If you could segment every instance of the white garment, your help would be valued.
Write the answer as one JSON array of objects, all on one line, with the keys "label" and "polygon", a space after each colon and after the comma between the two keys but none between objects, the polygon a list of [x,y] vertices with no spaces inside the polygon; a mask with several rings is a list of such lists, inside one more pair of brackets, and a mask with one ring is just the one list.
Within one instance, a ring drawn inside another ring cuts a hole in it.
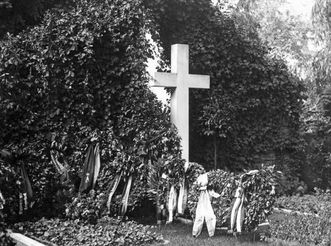
[{"label": "white garment", "polygon": [[192,234],[196,237],[200,235],[201,232],[203,227],[204,221],[206,221],[207,228],[209,236],[211,237],[214,235],[216,224],[216,217],[214,213],[211,205],[209,192],[206,190],[202,190],[204,191],[201,191],[196,211],[195,221],[194,222]]},{"label": "white garment", "polygon": [[215,197],[219,197],[219,194],[218,194],[213,191],[209,192],[207,189],[208,179],[207,172],[206,174],[200,175],[197,180],[197,183],[201,186],[200,189],[201,191],[198,202],[192,234],[195,237],[199,236],[201,232],[203,227],[204,221],[206,221],[207,228],[209,236],[211,237],[213,236],[215,232],[216,222],[216,217],[213,211],[210,199],[211,196]]}]

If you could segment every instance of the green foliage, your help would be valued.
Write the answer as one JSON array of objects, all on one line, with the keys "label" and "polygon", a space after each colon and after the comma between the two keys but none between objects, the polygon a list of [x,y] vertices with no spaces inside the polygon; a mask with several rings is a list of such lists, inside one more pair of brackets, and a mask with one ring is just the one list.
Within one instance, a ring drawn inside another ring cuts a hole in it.
[{"label": "green foliage", "polygon": [[281,207],[308,214],[307,215],[297,214],[294,213],[285,215],[276,213],[271,216],[271,233],[272,237],[278,238],[286,240],[297,241],[303,244],[324,245],[329,245],[331,241],[330,218],[330,206],[331,198],[330,191],[326,192],[318,189],[316,189],[314,194],[310,195],[305,195],[301,197],[296,196],[288,197],[282,197],[278,198],[275,205]]},{"label": "green foliage", "polygon": [[65,9],[72,5],[74,1],[68,0],[51,0],[47,1],[39,0],[26,1],[22,0],[0,0],[0,23],[1,21],[0,30],[0,40],[7,32],[12,33],[18,33],[26,28],[40,23],[41,20],[46,11],[53,8]]},{"label": "green foliage", "polygon": [[324,192],[318,189],[316,189],[316,193],[312,194],[308,194],[301,196],[287,196],[289,197],[284,196],[277,198],[275,205],[276,206],[282,208],[288,209],[305,213],[315,214],[321,216],[326,211],[327,211],[330,205],[331,199],[330,191],[326,192]]},{"label": "green foliage", "polygon": [[305,13],[297,14],[291,8],[296,5],[290,1],[284,0],[276,0],[272,1],[260,0],[254,3],[245,13],[251,17],[251,21],[258,27],[257,30],[262,41],[267,43],[267,45],[271,48],[270,52],[272,56],[279,57],[283,59],[288,66],[291,72],[302,79],[306,89],[305,93],[309,98],[310,103],[316,103],[317,91],[321,88],[317,88],[317,84],[313,82],[313,71],[312,62],[316,52],[312,46],[315,38],[313,25],[308,17],[305,17]]},{"label": "green foliage", "polygon": [[[271,213],[275,200],[275,194],[271,194],[272,186],[277,184],[279,180],[279,173],[273,170],[273,168],[267,167],[262,167],[256,174],[250,175],[244,178],[243,185],[247,201],[245,204],[245,211],[244,226],[245,230],[251,231],[256,228],[258,224],[264,222]],[[208,173],[208,189],[213,190],[221,195],[220,198],[212,198],[211,203],[215,213],[218,226],[228,225],[230,219],[232,207],[234,200],[234,194],[241,175],[236,175],[232,173],[221,170],[214,170],[209,172]],[[188,197],[188,207],[193,218],[194,218],[197,204],[200,192],[199,188],[197,184],[193,184],[190,189]]]},{"label": "green foliage", "polygon": [[123,222],[117,219],[105,217],[98,221],[98,223],[94,225],[90,224],[86,225],[82,224],[79,220],[73,220],[65,221],[57,219],[48,220],[44,219],[34,222],[28,222],[15,224],[14,228],[28,235],[39,238],[60,246],[65,245],[71,246],[76,245],[136,245],[144,245],[158,242],[162,242],[162,236],[150,231],[151,227],[140,225],[131,221]]},{"label": "green foliage", "polygon": [[185,173],[185,181],[189,184],[193,184],[201,174],[205,173],[205,170],[203,166],[199,164],[194,162],[190,162],[188,167]]},{"label": "green foliage", "polygon": [[[17,244],[13,242],[13,241],[9,236],[6,230],[7,230],[7,225],[0,220],[0,245],[10,246],[14,246]],[[0,215],[1,217],[1,213]]]},{"label": "green foliage", "polygon": [[331,43],[327,39],[329,36],[331,32],[331,20],[330,16],[331,10],[331,1],[329,0],[316,0],[313,8],[312,15],[314,26],[318,37],[320,42]]},{"label": "green foliage", "polygon": [[72,220],[76,220],[77,219],[81,221],[85,221],[89,223],[93,224],[97,222],[97,219],[101,218],[102,214],[105,210],[105,206],[107,197],[104,193],[99,192],[97,195],[94,190],[90,190],[89,194],[83,194],[77,197],[73,198],[73,201],[67,204],[66,213],[66,217],[67,217]]},{"label": "green foliage", "polygon": [[313,116],[308,120],[311,120],[307,122],[308,129],[305,134],[306,148],[306,168],[308,171],[307,175],[310,179],[310,188],[317,187],[325,189],[330,187],[331,183],[330,175],[331,167],[330,152],[331,154],[330,143],[331,140],[330,135],[330,117],[329,115],[330,111],[321,109],[319,112],[315,112]]},{"label": "green foliage", "polygon": [[272,237],[289,241],[296,241],[304,245],[319,245],[324,246],[329,245],[331,241],[331,237],[330,224],[329,217],[324,217],[328,214],[324,214],[323,217],[306,216],[300,215],[293,214],[289,215],[278,215],[277,218],[271,218],[271,233]]},{"label": "green foliage", "polygon": [[[240,15],[224,15],[217,7],[213,7],[210,1],[144,1],[152,11],[158,31],[154,36],[163,49],[163,61],[168,65],[170,58],[170,45],[176,43],[185,43],[190,45],[190,73],[207,74],[211,76],[211,90],[200,91],[195,89],[190,92],[190,118],[191,160],[202,163],[209,169],[212,160],[215,147],[218,154],[218,162],[233,170],[240,169],[254,163],[254,157],[269,151],[294,150],[299,147],[299,140],[298,131],[300,123],[299,119],[301,111],[303,86],[299,80],[290,74],[283,61],[270,57],[267,49],[259,39],[256,30],[244,26]],[[212,148],[214,140],[216,144]],[[165,68],[164,64],[160,64]]]},{"label": "green foliage", "polygon": [[18,196],[18,186],[16,183],[17,179],[18,181],[18,176],[14,168],[9,165],[5,162],[3,162],[0,158],[0,182],[1,192],[4,197],[5,201],[5,204],[1,204],[0,206],[2,205],[4,206],[3,210],[0,210],[0,221],[5,221],[7,218],[8,220],[7,215],[10,214],[15,214],[15,209],[17,214],[18,210],[18,203],[16,200]]},{"label": "green foliage", "polygon": [[[25,163],[34,189],[37,207],[47,207],[51,212],[55,192],[64,188],[58,185],[59,179],[50,160],[51,139],[55,137],[56,144],[60,146],[61,162],[67,162],[70,168],[69,173],[73,186],[79,182],[86,151],[92,137],[97,136],[101,151],[101,170],[97,187],[102,192],[106,192],[112,177],[117,173],[122,173],[125,178],[133,174],[137,184],[146,178],[148,160],[155,162],[161,157],[165,159],[168,172],[175,171],[168,176],[176,183],[181,175],[180,145],[176,130],[171,126],[169,110],[163,109],[153,93],[148,90],[148,76],[146,72],[147,61],[152,55],[152,49],[146,37],[150,25],[140,1],[77,1],[75,7],[68,11],[55,10],[46,14],[41,24],[15,36],[9,35],[1,43],[0,56],[0,125],[3,130],[0,134],[0,146],[10,151],[14,157],[8,164],[13,168],[19,165],[20,160]],[[134,188],[137,201],[142,191]],[[11,188],[5,187],[9,192]]]}]

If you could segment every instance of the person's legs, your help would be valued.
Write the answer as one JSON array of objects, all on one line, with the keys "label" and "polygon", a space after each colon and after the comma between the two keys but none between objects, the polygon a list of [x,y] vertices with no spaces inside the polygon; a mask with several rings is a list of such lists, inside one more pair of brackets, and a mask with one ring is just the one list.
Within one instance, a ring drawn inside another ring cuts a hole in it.
[{"label": "person's legs", "polygon": [[193,227],[192,234],[194,237],[198,237],[199,236],[201,232],[203,227],[204,219],[205,219],[204,216],[198,216],[200,217],[196,217],[194,223]]},{"label": "person's legs", "polygon": [[216,225],[216,216],[214,215],[212,216],[208,216],[210,217],[206,218],[206,222],[208,233],[210,237],[214,236]]}]

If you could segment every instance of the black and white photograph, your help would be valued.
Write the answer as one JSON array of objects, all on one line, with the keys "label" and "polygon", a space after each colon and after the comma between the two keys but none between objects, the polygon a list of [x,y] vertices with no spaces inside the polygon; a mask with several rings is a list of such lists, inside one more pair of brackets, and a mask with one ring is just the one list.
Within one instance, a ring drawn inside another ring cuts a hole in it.
[{"label": "black and white photograph", "polygon": [[195,246],[331,246],[331,0],[0,0],[0,246]]}]

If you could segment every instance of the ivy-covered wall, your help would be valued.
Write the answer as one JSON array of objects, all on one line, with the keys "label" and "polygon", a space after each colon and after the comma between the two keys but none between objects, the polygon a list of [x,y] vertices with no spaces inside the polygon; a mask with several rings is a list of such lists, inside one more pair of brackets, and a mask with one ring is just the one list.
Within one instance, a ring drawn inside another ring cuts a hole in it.
[{"label": "ivy-covered wall", "polygon": [[[45,213],[51,214],[54,210],[52,204],[60,182],[50,158],[51,141],[55,140],[59,148],[62,163],[67,162],[72,183],[78,185],[87,148],[93,135],[97,136],[100,143],[101,155],[101,170],[99,187],[105,191],[109,188],[110,181],[113,175],[122,172],[124,176],[134,175],[134,179],[139,181],[145,177],[148,160],[156,161],[160,158],[166,159],[169,166],[181,168],[179,141],[175,129],[171,126],[169,110],[164,108],[147,86],[149,78],[146,72],[147,59],[152,57],[152,49],[145,35],[151,27],[140,1],[77,1],[75,6],[68,12],[57,10],[47,13],[40,25],[22,32],[16,36],[10,35],[1,41],[0,56],[0,125],[2,129],[0,133],[0,147],[10,153],[10,158],[1,156],[2,160],[12,167],[17,168],[24,162],[34,190],[35,207],[44,207]],[[175,180],[181,172],[173,172],[172,176]],[[13,194],[13,198],[17,205],[18,198]],[[16,188],[5,186],[0,190]]]},{"label": "ivy-covered wall", "polygon": [[190,73],[207,74],[211,76],[211,90],[202,90],[192,89],[190,93],[190,155],[191,161],[196,161],[208,168],[228,168],[232,170],[238,170],[254,165],[255,160],[260,156],[270,152],[284,153],[294,153],[302,148],[302,140],[299,134],[300,126],[300,115],[302,111],[303,99],[303,86],[300,80],[291,74],[283,61],[270,57],[266,46],[261,41],[256,30],[257,26],[248,25],[247,17],[237,12],[230,14],[223,13],[219,8],[207,0],[194,0],[186,1],[164,0],[153,1],[145,0],[145,4],[150,9],[155,21],[157,29],[154,37],[163,49],[163,63],[161,67],[165,68],[170,59],[170,45],[176,43],[185,43],[190,45]]}]

